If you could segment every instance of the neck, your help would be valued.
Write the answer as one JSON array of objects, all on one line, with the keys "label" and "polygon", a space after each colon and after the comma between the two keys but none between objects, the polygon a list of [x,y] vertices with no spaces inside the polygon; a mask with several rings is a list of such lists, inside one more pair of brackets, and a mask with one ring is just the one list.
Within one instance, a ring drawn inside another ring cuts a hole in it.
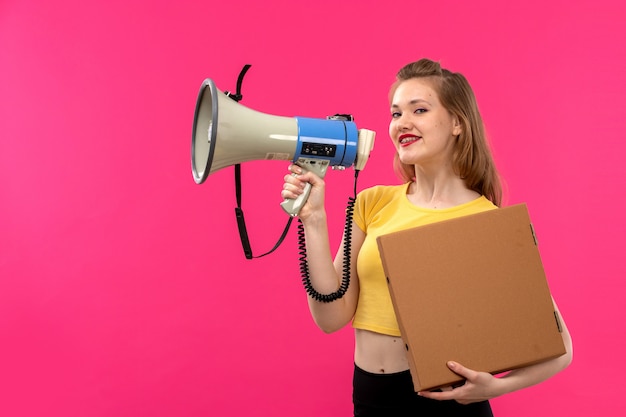
[{"label": "neck", "polygon": [[428,208],[443,208],[452,207],[469,202],[481,196],[474,191],[468,189],[464,181],[450,170],[441,170],[434,172],[427,172],[416,166],[416,177],[414,182],[408,189],[407,194],[410,201],[417,206]]}]

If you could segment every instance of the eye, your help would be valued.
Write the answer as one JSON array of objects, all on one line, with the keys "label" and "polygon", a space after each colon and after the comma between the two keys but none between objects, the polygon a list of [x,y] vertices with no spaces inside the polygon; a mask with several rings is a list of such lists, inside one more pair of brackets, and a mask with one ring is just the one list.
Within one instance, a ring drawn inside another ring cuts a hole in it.
[{"label": "eye", "polygon": [[417,108],[414,112],[414,113],[419,114],[421,114],[427,112],[427,109],[423,108]]},{"label": "eye", "polygon": [[401,116],[401,113],[399,112],[392,112],[391,115],[392,119],[395,119]]}]

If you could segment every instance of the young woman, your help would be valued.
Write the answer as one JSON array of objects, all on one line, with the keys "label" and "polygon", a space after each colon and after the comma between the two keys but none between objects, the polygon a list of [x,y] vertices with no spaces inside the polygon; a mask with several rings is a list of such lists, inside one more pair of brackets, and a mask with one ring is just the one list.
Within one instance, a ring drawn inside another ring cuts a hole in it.
[{"label": "young woman", "polygon": [[[355,332],[353,395],[354,416],[440,415],[445,416],[492,416],[489,399],[539,383],[567,367],[572,360],[572,344],[567,328],[563,322],[563,337],[567,353],[561,357],[511,372],[499,377],[452,362],[447,365],[466,380],[463,386],[415,394],[408,363],[377,248],[376,237],[382,234],[496,208],[500,205],[501,191],[499,179],[485,136],[484,128],[472,89],[463,75],[450,72],[431,60],[423,59],[402,67],[390,91],[390,117],[389,134],[396,151],[394,168],[405,184],[393,186],[376,186],[360,192],[356,200],[352,241],[351,285],[343,298],[329,303],[318,302],[309,296],[309,308],[316,323],[324,332],[334,332],[352,321]],[[312,184],[311,194],[299,214],[304,227],[310,276],[313,287],[321,294],[336,292],[342,277],[343,244],[333,260],[331,256],[324,200],[325,182],[311,172],[303,173],[297,165],[291,165],[281,194],[282,198],[297,198],[306,183]]]}]

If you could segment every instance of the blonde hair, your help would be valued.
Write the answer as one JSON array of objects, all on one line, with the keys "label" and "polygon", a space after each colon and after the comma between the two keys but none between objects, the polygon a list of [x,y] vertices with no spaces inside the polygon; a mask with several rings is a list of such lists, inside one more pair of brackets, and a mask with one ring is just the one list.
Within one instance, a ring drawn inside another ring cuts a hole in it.
[{"label": "blonde hair", "polygon": [[[465,77],[459,73],[453,73],[441,67],[439,63],[426,59],[422,59],[404,66],[397,74],[396,81],[392,86],[389,95],[390,101],[398,85],[407,80],[415,78],[426,78],[432,81],[432,86],[438,94],[441,103],[452,115],[457,117],[461,125],[461,132],[456,141],[453,156],[453,166],[456,174],[465,181],[468,188],[482,194],[497,206],[501,205],[502,193],[502,186],[487,140],[484,126],[473,91]],[[396,153],[393,164],[395,173],[404,181],[411,181],[416,177],[414,166],[402,163]]]}]

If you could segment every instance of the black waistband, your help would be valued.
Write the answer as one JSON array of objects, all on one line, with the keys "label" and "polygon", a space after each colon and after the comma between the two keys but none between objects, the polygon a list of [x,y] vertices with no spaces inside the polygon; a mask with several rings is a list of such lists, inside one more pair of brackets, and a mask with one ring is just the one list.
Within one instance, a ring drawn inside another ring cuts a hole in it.
[{"label": "black waistband", "polygon": [[372,377],[379,377],[383,378],[388,377],[395,377],[409,375],[410,377],[410,370],[406,370],[398,372],[388,373],[373,373],[365,370],[361,368],[357,365],[355,363],[355,372],[358,372],[365,375]]}]

